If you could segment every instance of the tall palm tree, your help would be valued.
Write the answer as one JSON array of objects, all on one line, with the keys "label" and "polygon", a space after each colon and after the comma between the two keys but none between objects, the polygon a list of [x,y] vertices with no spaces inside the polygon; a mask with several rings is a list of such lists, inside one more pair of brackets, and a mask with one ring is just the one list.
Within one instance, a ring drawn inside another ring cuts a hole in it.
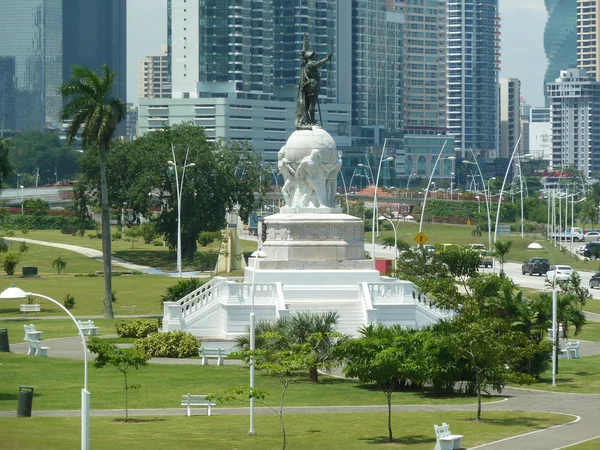
[{"label": "tall palm tree", "polygon": [[494,243],[494,255],[499,258],[500,264],[500,276],[503,277],[504,275],[504,271],[503,269],[506,258],[512,247],[513,241],[498,241]]},{"label": "tall palm tree", "polygon": [[95,145],[99,146],[100,158],[102,228],[102,243],[104,274],[104,286],[105,290],[104,301],[105,309],[104,318],[114,318],[112,303],[111,260],[111,241],[110,218],[106,170],[106,156],[118,124],[122,121],[126,114],[126,105],[119,99],[112,96],[112,92],[116,82],[116,73],[109,70],[108,65],[104,64],[100,75],[86,67],[78,66],[73,66],[71,79],[64,82],[59,90],[66,102],[61,113],[61,120],[72,119],[67,129],[67,139],[70,144],[78,133],[82,132],[84,147]]}]

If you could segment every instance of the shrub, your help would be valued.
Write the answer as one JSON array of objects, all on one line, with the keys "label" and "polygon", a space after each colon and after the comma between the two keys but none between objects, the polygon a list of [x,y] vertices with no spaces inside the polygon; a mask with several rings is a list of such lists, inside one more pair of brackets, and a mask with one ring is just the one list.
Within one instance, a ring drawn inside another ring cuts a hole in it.
[{"label": "shrub", "polygon": [[77,228],[72,224],[66,224],[62,227],[61,228],[61,233],[64,234],[68,234],[74,236],[76,236],[77,232]]},{"label": "shrub", "polygon": [[25,235],[29,233],[29,229],[27,228],[22,228],[21,231],[21,233]]},{"label": "shrub", "polygon": [[88,219],[83,223],[77,217],[69,215],[48,215],[42,216],[15,214],[10,215],[0,216],[0,226],[5,229],[24,229],[28,230],[32,229],[39,230],[61,230],[70,224],[78,229],[82,229],[90,230],[95,229],[96,225],[92,219]]},{"label": "shrub", "polygon": [[154,333],[145,338],[138,339],[134,345],[134,349],[145,354],[155,357],[176,358],[183,358],[193,356],[197,356],[200,346],[200,342],[195,336],[188,332],[180,331],[175,331],[171,332],[166,332]]},{"label": "shrub", "polygon": [[8,252],[8,246],[4,238],[0,238],[0,253],[4,253]]},{"label": "shrub", "polygon": [[218,260],[219,254],[216,252],[209,251],[211,252],[197,252],[194,259],[194,265],[201,271],[212,270],[216,265]]},{"label": "shrub", "polygon": [[19,245],[19,252],[22,253],[27,253],[29,249],[29,248],[26,242],[22,241],[21,241]]},{"label": "shrub", "polygon": [[155,240],[152,242],[153,246],[164,246],[164,242],[159,240]]},{"label": "shrub", "polygon": [[138,320],[120,321],[115,324],[116,330],[119,337],[126,338],[146,338],[149,334],[158,332],[160,327],[160,321],[157,319],[144,320],[136,319]]},{"label": "shrub", "polygon": [[158,233],[157,233],[155,225],[153,222],[143,222],[139,227],[139,233],[145,244],[150,244],[156,237]]},{"label": "shrub", "polygon": [[63,303],[66,309],[70,310],[74,308],[75,304],[75,300],[73,296],[69,293],[67,293],[63,301]]},{"label": "shrub", "polygon": [[162,297],[161,302],[167,302],[176,301],[199,288],[208,281],[207,280],[198,278],[190,278],[181,280],[173,286],[167,288],[167,294]]},{"label": "shrub", "polygon": [[114,231],[111,235],[111,240],[113,241],[117,240],[121,240],[122,239],[122,235],[120,231]]},{"label": "shrub", "polygon": [[202,232],[199,237],[198,240],[199,244],[204,247],[209,245],[215,241],[216,240],[221,240],[222,236],[221,232],[219,231],[217,232]]},{"label": "shrub", "polygon": [[28,199],[23,201],[23,207],[29,210],[33,215],[38,216],[44,216],[48,215],[49,209],[49,203],[41,199]]},{"label": "shrub", "polygon": [[20,257],[18,253],[13,251],[11,251],[6,253],[2,260],[2,267],[5,272],[10,276],[14,275],[16,267],[20,261]]}]

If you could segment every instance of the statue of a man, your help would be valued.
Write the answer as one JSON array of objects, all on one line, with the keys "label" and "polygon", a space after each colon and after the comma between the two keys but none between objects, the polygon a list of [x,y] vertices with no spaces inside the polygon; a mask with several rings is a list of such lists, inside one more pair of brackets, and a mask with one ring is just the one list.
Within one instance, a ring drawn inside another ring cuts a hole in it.
[{"label": "statue of a man", "polygon": [[302,63],[300,75],[300,79],[297,108],[296,112],[295,123],[297,129],[304,128],[308,128],[316,124],[315,111],[318,101],[318,97],[320,90],[320,82],[321,78],[318,68],[331,59],[332,51],[324,59],[317,61],[314,60],[315,54],[314,50],[303,50],[299,53],[302,58]]}]

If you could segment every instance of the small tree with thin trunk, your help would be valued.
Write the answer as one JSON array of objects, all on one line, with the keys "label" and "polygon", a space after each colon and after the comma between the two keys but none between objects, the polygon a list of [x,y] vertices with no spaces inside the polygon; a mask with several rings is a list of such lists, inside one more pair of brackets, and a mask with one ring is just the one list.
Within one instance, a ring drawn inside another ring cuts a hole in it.
[{"label": "small tree with thin trunk", "polygon": [[60,275],[61,270],[63,270],[67,265],[66,261],[65,261],[60,257],[62,256],[58,256],[52,263],[52,267],[57,270],[58,275]]},{"label": "small tree with thin trunk", "polygon": [[96,337],[90,337],[87,346],[90,351],[98,355],[94,362],[94,367],[99,369],[104,367],[109,364],[114,366],[120,372],[124,375],[125,391],[125,412],[126,414],[125,421],[129,421],[128,410],[128,395],[130,390],[139,388],[140,384],[129,384],[128,375],[131,369],[139,369],[139,367],[146,365],[150,356],[140,352],[132,348],[122,349],[113,344],[104,342],[100,339]]},{"label": "small tree with thin trunk", "polygon": [[506,257],[510,251],[514,241],[498,241],[494,243],[494,256],[498,257],[500,262],[500,275],[504,277],[504,271],[503,269]]}]

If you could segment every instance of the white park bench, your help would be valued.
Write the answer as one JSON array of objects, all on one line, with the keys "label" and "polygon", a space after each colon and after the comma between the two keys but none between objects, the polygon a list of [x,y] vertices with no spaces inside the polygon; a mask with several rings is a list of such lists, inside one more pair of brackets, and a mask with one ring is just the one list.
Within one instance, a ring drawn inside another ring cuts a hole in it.
[{"label": "white park bench", "polygon": [[434,428],[436,436],[436,444],[433,450],[447,450],[458,449],[462,448],[461,445],[461,440],[463,437],[463,435],[455,435],[451,434],[448,424],[442,422],[441,426],[434,425]]},{"label": "white park bench", "polygon": [[580,341],[571,341],[566,344],[565,348],[561,349],[562,355],[561,353],[560,358],[567,359],[580,359]]},{"label": "white park bench", "polygon": [[95,326],[94,327],[94,322],[92,320],[88,320],[84,321],[78,320],[78,323],[84,335],[88,335],[96,336],[98,333],[99,327]]},{"label": "white park bench", "polygon": [[34,312],[37,317],[37,313],[41,311],[41,307],[40,304],[20,304],[20,311],[24,313],[25,316],[28,312]]},{"label": "white park bench", "polygon": [[25,333],[23,341],[28,341],[32,339],[40,340],[42,339],[41,334],[42,336],[43,331],[40,331],[36,330],[36,328],[34,324],[26,324],[25,323],[24,328]]},{"label": "white park bench", "polygon": [[48,352],[49,348],[47,347],[42,347],[40,343],[40,340],[35,339],[31,339],[27,342],[29,342],[29,350],[28,355],[37,356],[48,356]]},{"label": "white park bench", "polygon": [[208,358],[217,358],[217,365],[224,365],[224,359],[228,356],[228,352],[221,348],[207,348],[201,347],[199,350],[199,356],[201,356],[201,365],[208,365]]},{"label": "white park bench", "polygon": [[207,416],[211,416],[211,406],[216,406],[216,402],[212,400],[207,400],[205,395],[193,395],[189,393],[182,396],[181,406],[186,406],[186,414],[188,417],[191,416],[191,407],[207,407]]}]

